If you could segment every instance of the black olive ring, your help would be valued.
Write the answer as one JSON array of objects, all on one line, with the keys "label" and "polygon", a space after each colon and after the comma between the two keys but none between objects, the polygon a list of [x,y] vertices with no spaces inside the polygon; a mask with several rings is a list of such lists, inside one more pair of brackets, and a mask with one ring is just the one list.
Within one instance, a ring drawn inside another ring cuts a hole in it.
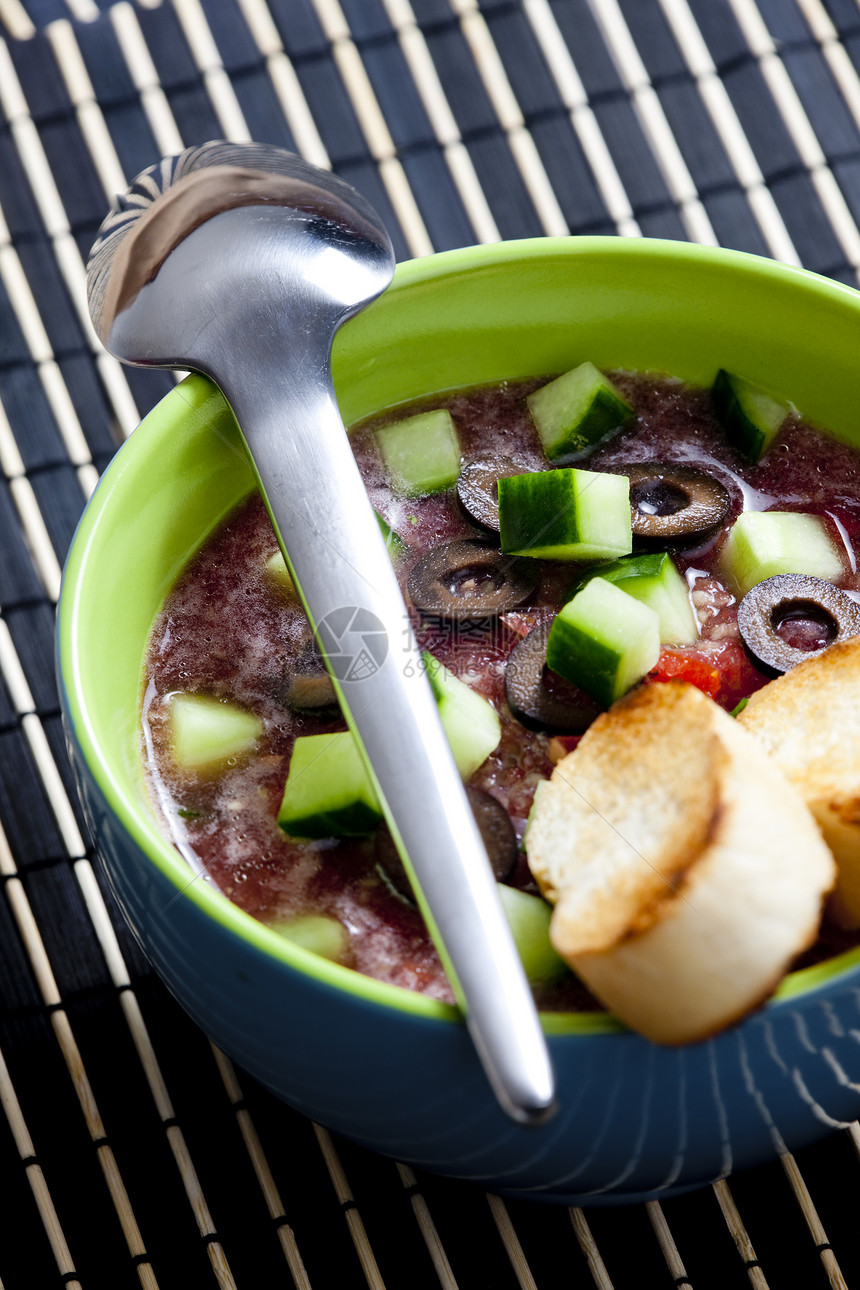
[{"label": "black olive ring", "polygon": [[506,668],[506,696],[509,707],[522,724],[539,730],[572,733],[583,733],[602,710],[587,696],[566,699],[554,694],[547,688],[545,675],[547,643],[551,622],[544,622],[537,625],[517,643],[508,658]]},{"label": "black olive ring", "polygon": [[[781,574],[764,580],[752,588],[741,600],[738,611],[738,625],[745,647],[763,665],[774,672],[783,673],[802,661],[814,657],[836,641],[860,635],[860,606],[846,592],[826,581],[809,575]],[[830,638],[825,645],[815,650],[803,650],[790,645],[779,635],[779,626],[794,613],[817,619],[829,632]]]},{"label": "black olive ring", "polygon": [[448,619],[476,619],[500,614],[521,604],[535,592],[540,578],[540,566],[536,561],[500,555],[499,550],[477,540],[465,539],[442,544],[428,552],[418,560],[408,576],[407,589],[414,605],[425,613]]},{"label": "black olive ring", "polygon": [[484,457],[472,458],[463,465],[457,483],[458,499],[462,508],[470,520],[491,534],[498,534],[500,530],[498,503],[498,479],[523,473],[525,468],[511,459],[500,454],[494,454]]},{"label": "black olive ring", "polygon": [[711,474],[694,467],[668,462],[644,462],[613,468],[613,472],[626,474],[630,481],[631,520],[634,535],[640,538],[664,540],[689,540],[713,530],[725,520],[731,505],[730,495],[724,485]]}]

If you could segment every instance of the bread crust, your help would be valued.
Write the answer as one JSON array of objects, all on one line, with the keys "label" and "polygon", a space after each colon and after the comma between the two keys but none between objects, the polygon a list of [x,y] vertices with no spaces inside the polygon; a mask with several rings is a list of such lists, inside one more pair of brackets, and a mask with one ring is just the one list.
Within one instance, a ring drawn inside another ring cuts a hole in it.
[{"label": "bread crust", "polygon": [[596,720],[578,747],[559,764],[536,803],[526,838],[529,865],[547,899],[555,904],[550,935],[556,950],[620,1019],[656,1042],[678,1044],[704,1039],[729,1025],[770,996],[794,957],[816,939],[824,897],[834,881],[834,863],[806,806],[767,755],[733,719],[697,689],[681,682],[642,686]]},{"label": "bread crust", "polygon": [[860,928],[860,637],[835,643],[820,654],[805,660],[751,696],[738,721],[763,745],[801,795],[815,817],[838,866],[838,878],[828,904],[828,916],[844,928]]}]

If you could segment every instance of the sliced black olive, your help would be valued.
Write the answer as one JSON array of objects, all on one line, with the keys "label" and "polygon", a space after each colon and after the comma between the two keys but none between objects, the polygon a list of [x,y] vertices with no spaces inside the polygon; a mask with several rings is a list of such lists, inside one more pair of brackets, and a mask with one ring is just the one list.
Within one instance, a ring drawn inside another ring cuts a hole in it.
[{"label": "sliced black olive", "polygon": [[296,711],[307,712],[338,706],[338,699],[330,676],[315,641],[311,640],[300,650],[291,664],[283,697],[287,706]]},{"label": "sliced black olive", "polygon": [[460,504],[470,519],[490,533],[498,534],[500,529],[498,510],[498,479],[523,473],[523,468],[501,454],[494,454],[486,457],[474,458],[466,462],[462,469],[457,482],[457,491]]},{"label": "sliced black olive", "polygon": [[523,724],[536,729],[570,733],[579,733],[585,730],[602,710],[591,699],[563,679],[548,671],[546,664],[546,648],[551,622],[537,624],[516,646],[509,656],[506,667],[506,695],[509,707]]},{"label": "sliced black olive", "polygon": [[534,593],[540,579],[540,567],[534,560],[504,556],[495,548],[476,540],[468,539],[447,543],[435,548],[419,559],[409,575],[407,586],[412,601],[423,612],[450,619],[471,619],[500,614],[522,603]]},{"label": "sliced black olive", "polygon": [[743,597],[738,610],[738,625],[744,644],[757,661],[774,672],[783,673],[804,660],[813,657],[835,641],[860,635],[860,606],[846,592],[826,581],[809,575],[784,574],[772,577],[757,584]]},{"label": "sliced black olive", "polygon": [[[517,860],[518,848],[516,835],[505,808],[493,797],[484,791],[467,786],[465,792],[486,848],[494,876],[499,881],[504,881],[511,873]],[[413,894],[407,873],[387,825],[382,823],[375,834],[375,858],[382,867],[391,882],[401,894],[412,900]]]},{"label": "sliced black olive", "polygon": [[722,483],[713,476],[697,468],[668,462],[647,462],[612,468],[629,477],[632,526],[634,535],[640,538],[666,540],[691,539],[704,534],[721,524],[729,512],[731,501],[729,493]]}]

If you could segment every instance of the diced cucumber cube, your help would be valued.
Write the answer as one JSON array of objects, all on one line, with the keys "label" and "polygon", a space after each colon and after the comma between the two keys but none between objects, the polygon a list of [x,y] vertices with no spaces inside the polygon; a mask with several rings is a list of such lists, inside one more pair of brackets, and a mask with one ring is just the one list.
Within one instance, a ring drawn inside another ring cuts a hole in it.
[{"label": "diced cucumber cube", "polygon": [[570,589],[568,600],[595,577],[601,577],[650,607],[657,613],[660,625],[661,644],[688,645],[698,641],[699,631],[690,600],[687,584],[667,552],[651,552],[630,556],[611,563],[598,565],[585,572]]},{"label": "diced cucumber cube", "polygon": [[730,441],[752,463],[758,462],[767,451],[792,409],[791,405],[778,399],[750,381],[721,369],[718,373],[712,388],[712,396],[715,412]]},{"label": "diced cucumber cube", "polygon": [[[382,816],[379,800],[352,731],[297,737],[277,822],[290,836],[311,838],[363,836],[373,831]],[[501,722],[488,700],[460,680],[427,651],[422,655],[446,735],[462,778],[468,779],[495,749],[501,738]]]},{"label": "diced cucumber cube", "polygon": [[297,737],[295,743],[278,818],[279,825],[289,836],[310,838],[363,836],[373,831],[382,816],[377,794],[351,731]]},{"label": "diced cucumber cube", "polygon": [[386,546],[392,559],[403,552],[406,548],[406,545],[396,532],[392,528],[379,512],[374,511],[381,532],[385,540]]},{"label": "diced cucumber cube", "polygon": [[573,460],[591,451],[601,442],[627,424],[634,417],[634,410],[611,382],[591,362],[586,362],[542,387],[528,397],[527,403],[540,437],[545,454],[550,461]]},{"label": "diced cucumber cube", "polygon": [[563,560],[586,560],[609,559],[628,554],[632,551],[632,534],[628,479],[624,476],[572,468],[562,468],[500,478],[498,484],[501,550],[508,554]]},{"label": "diced cucumber cube", "polygon": [[547,641],[547,663],[550,668],[608,707],[642,678],[657,662],[660,652],[659,620],[654,610],[600,577],[595,577],[562,608],[553,622]]},{"label": "diced cucumber cube", "polygon": [[277,550],[267,559],[264,571],[265,577],[276,591],[287,599],[294,601],[298,599],[297,591],[288,567],[281,551]]},{"label": "diced cucumber cube", "polygon": [[458,768],[463,778],[468,779],[497,747],[501,737],[501,725],[500,718],[488,700],[453,674],[431,654],[425,651],[422,655],[430,683],[437,701],[441,720]]},{"label": "diced cucumber cube", "polygon": [[449,412],[443,408],[415,415],[376,430],[376,439],[392,488],[403,495],[416,496],[442,491],[452,486],[457,480],[460,469],[460,446],[454,422]]},{"label": "diced cucumber cube", "polygon": [[262,733],[262,721],[257,715],[235,704],[224,701],[214,696],[190,692],[179,692],[172,695],[169,702],[169,708],[173,755],[176,762],[182,769],[205,773],[217,770],[231,758],[241,756],[252,749]]},{"label": "diced cucumber cube", "polygon": [[497,884],[502,905],[511,928],[515,944],[521,959],[527,979],[533,984],[546,984],[556,980],[567,973],[568,967],[550,943],[549,928],[552,915],[551,907],[540,897],[502,884]]},{"label": "diced cucumber cube", "polygon": [[532,800],[532,803],[520,844],[520,849],[525,851],[530,824],[538,801],[541,795],[549,781],[542,779],[536,784]]},{"label": "diced cucumber cube", "polygon": [[[264,569],[264,575],[274,589],[286,598],[293,601],[298,601],[298,593],[291,574],[281,551],[277,549],[267,560]],[[393,560],[405,550],[405,544],[380,513],[374,510],[374,514],[390,555]]]},{"label": "diced cucumber cube", "polygon": [[271,929],[284,938],[310,951],[333,961],[341,960],[349,946],[349,934],[343,923],[338,919],[325,915],[305,914],[291,919],[270,924]]},{"label": "diced cucumber cube", "polygon": [[794,573],[811,575],[830,581],[838,581],[844,573],[842,560],[820,517],[803,513],[770,511],[764,512],[746,511],[741,514],[732,527],[720,556],[721,569],[739,598],[761,581],[779,574]]}]

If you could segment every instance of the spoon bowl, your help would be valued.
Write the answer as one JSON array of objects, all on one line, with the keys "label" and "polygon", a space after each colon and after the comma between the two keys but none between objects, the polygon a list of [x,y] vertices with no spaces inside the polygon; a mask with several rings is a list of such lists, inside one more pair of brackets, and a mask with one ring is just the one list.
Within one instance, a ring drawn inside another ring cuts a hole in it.
[{"label": "spoon bowl", "polygon": [[[223,344],[236,344],[238,324],[254,327],[252,344],[269,335],[287,345],[285,357],[328,334],[329,345],[339,325],[386,289],[394,272],[394,253],[383,223],[359,193],[335,177],[280,149],[214,142],[167,159],[139,175],[104,222],[92,250],[87,273],[88,299],[93,325],[103,345],[124,362],[134,365],[168,367],[188,366],[218,377],[211,365],[224,369]],[[161,272],[170,256],[169,272]]]}]

